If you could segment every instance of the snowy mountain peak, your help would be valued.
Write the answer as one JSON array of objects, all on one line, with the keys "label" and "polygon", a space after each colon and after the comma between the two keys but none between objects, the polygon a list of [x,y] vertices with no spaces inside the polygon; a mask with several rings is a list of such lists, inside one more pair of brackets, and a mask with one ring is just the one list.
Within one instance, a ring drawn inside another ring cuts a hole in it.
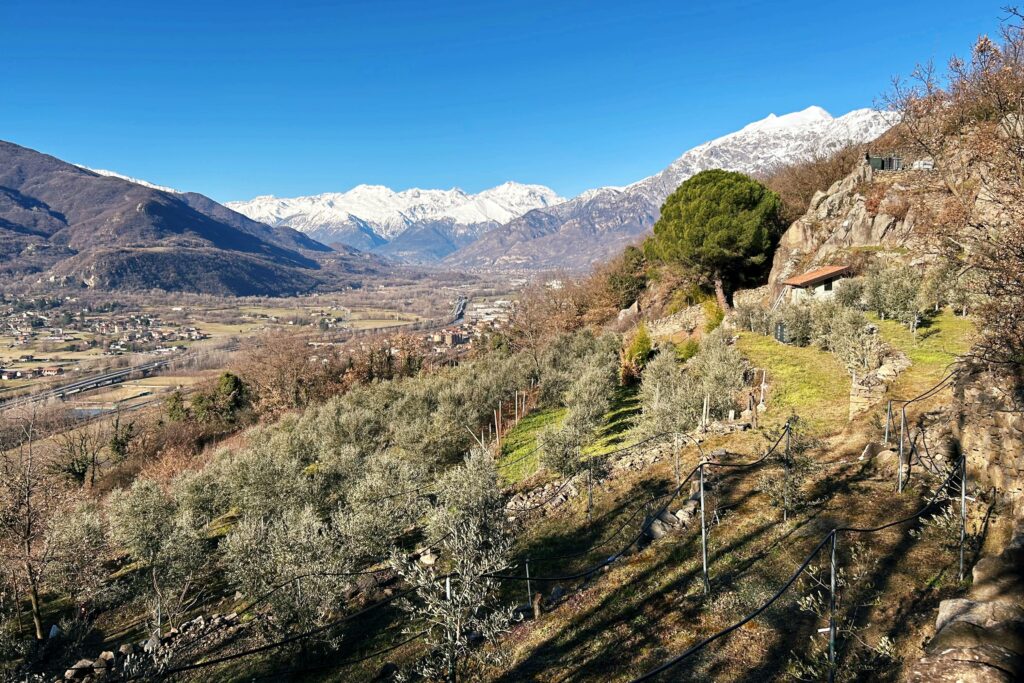
[{"label": "snowy mountain peak", "polygon": [[747,131],[765,130],[789,128],[800,128],[833,120],[832,115],[824,109],[818,106],[811,106],[801,111],[794,112],[780,116],[772,113],[763,119],[753,122],[742,128],[740,132]]},{"label": "snowy mountain peak", "polygon": [[869,109],[858,109],[836,118],[817,105],[783,115],[771,114],[736,131],[697,146],[685,152],[662,171],[622,188],[607,187],[590,190],[554,208],[531,211],[492,232],[446,259],[453,266],[475,268],[582,268],[607,258],[644,235],[656,221],[665,198],[688,178],[704,170],[723,169],[754,175],[767,173],[781,166],[829,154],[845,146],[872,141],[890,128],[893,122],[889,114]]},{"label": "snowy mountain peak", "polygon": [[549,207],[565,200],[543,185],[529,185],[510,181],[475,194],[470,194],[457,187],[445,190],[413,188],[397,191],[382,185],[360,184],[347,191],[291,198],[279,198],[267,195],[246,201],[228,202],[227,206],[254,219],[276,226],[285,225],[302,231],[323,242],[342,242],[360,248],[379,248],[407,233],[411,234],[428,229],[440,233],[442,239],[448,241],[448,251],[477,237],[488,229],[507,222],[533,209]]}]

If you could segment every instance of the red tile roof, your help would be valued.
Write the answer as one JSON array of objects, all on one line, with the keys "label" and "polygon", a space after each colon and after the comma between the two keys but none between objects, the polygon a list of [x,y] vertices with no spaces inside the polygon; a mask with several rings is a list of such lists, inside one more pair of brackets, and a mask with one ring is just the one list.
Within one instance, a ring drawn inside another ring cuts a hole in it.
[{"label": "red tile roof", "polygon": [[824,281],[846,273],[850,270],[849,266],[831,265],[821,267],[807,272],[801,275],[787,279],[781,284],[802,288],[812,286]]}]

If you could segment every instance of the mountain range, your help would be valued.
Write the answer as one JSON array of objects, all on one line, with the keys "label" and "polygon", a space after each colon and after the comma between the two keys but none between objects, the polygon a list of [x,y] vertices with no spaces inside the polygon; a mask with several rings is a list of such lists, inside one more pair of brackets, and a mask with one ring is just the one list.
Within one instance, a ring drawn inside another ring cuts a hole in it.
[{"label": "mountain range", "polygon": [[0,140],[0,274],[5,282],[110,289],[157,289],[232,295],[285,295],[360,284],[364,278],[395,273],[403,262],[435,265],[449,270],[582,270],[613,255],[651,230],[664,200],[681,182],[704,169],[721,168],[759,175],[777,167],[826,154],[845,145],[871,142],[891,126],[887,115],[864,108],[835,119],[819,106],[783,116],[773,115],[687,151],[663,171],[627,186],[596,188],[566,201],[548,187],[510,182],[472,195],[459,189],[395,191],[383,186],[360,185],[346,192],[285,199],[266,196],[222,205],[200,194],[179,191],[107,171],[96,171]]},{"label": "mountain range", "polygon": [[766,174],[777,167],[828,153],[846,145],[870,142],[892,125],[884,112],[860,108],[836,119],[819,106],[780,116],[772,115],[685,152],[663,171],[624,187],[603,187],[586,191],[567,201],[548,187],[510,182],[474,195],[458,190],[394,190],[381,186],[360,185],[348,191],[293,198],[259,197],[248,201],[228,202],[226,206],[268,225],[293,227],[326,244],[342,244],[416,263],[438,262],[441,266],[459,269],[584,269],[609,257],[647,232],[657,219],[662,202],[683,181],[702,170],[722,168],[754,175]]},{"label": "mountain range", "polygon": [[291,198],[264,196],[241,202],[227,202],[227,206],[254,219],[271,225],[293,227],[326,244],[344,244],[364,250],[370,250],[411,261],[435,261],[471,243],[487,232],[533,209],[550,207],[564,201],[551,188],[508,182],[473,195],[456,188],[448,190],[424,190],[416,188],[400,191],[377,185],[360,185],[346,192]]},{"label": "mountain range", "polygon": [[382,272],[383,261],[350,248],[334,250],[291,228],[268,226],[233,211],[200,194],[171,192],[86,169],[12,143],[0,141],[0,274],[6,284],[43,284],[58,287],[93,287],[98,289],[187,291],[225,295],[284,295],[308,292],[318,288],[358,284],[361,277]]}]

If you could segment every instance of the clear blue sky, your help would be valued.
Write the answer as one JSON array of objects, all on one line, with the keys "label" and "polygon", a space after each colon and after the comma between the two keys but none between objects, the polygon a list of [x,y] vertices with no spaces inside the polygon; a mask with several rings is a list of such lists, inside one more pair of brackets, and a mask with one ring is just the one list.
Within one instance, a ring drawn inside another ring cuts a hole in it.
[{"label": "clear blue sky", "polygon": [[69,160],[228,200],[269,193],[284,196],[343,190],[360,183],[481,190],[509,179],[547,184],[567,196],[593,186],[628,183],[658,171],[687,148],[767,115],[821,105],[836,115],[874,103],[894,74],[908,72],[917,61],[965,53],[978,33],[994,31],[1006,0],[915,0],[854,2],[580,0],[444,2],[263,0],[194,2],[3,0],[0,4],[0,137]]}]

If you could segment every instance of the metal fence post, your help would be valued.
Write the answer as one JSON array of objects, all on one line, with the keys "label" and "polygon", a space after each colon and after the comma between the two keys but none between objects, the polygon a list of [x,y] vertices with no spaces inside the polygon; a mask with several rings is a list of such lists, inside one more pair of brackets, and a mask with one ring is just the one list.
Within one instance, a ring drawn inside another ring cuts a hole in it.
[{"label": "metal fence post", "polygon": [[883,445],[889,446],[890,441],[890,433],[892,421],[892,400],[890,399],[887,404],[886,420],[885,423]]},{"label": "metal fence post", "polygon": [[787,419],[785,426],[785,446],[783,466],[784,467],[783,510],[784,522],[788,521],[789,493],[790,464],[791,444],[791,422]]},{"label": "metal fence post", "polygon": [[966,479],[967,475],[966,468],[966,455],[962,451],[960,466],[961,484],[960,499],[960,526],[959,559],[959,580],[963,582],[965,571],[964,562],[964,558],[966,534]]},{"label": "metal fence post", "polygon": [[704,593],[709,595],[710,589],[708,570],[707,539],[705,508],[704,483],[704,469],[705,465],[702,463],[699,468],[699,481],[701,528],[702,558],[703,573]]},{"label": "metal fence post", "polygon": [[832,535],[830,563],[830,593],[829,616],[829,683],[833,683],[835,679],[836,631],[836,621],[835,617],[836,605],[837,563],[836,553],[837,549],[837,540],[838,534],[837,530],[833,530]]},{"label": "metal fence post", "polygon": [[588,491],[587,514],[588,527],[592,522],[593,491],[593,457],[590,457],[588,465]]},{"label": "metal fence post", "polygon": [[527,594],[527,605],[532,605],[532,593],[530,579],[529,562],[529,558],[526,558],[525,563],[526,582]]},{"label": "metal fence post", "polygon": [[679,463],[680,440],[680,436],[677,431],[674,438],[675,447],[674,452],[674,470],[677,489],[681,484],[681,475]]},{"label": "metal fence post", "polygon": [[897,469],[897,476],[898,492],[902,493],[904,486],[904,446],[906,426],[906,405],[901,409],[901,419],[899,440],[900,438]]}]

